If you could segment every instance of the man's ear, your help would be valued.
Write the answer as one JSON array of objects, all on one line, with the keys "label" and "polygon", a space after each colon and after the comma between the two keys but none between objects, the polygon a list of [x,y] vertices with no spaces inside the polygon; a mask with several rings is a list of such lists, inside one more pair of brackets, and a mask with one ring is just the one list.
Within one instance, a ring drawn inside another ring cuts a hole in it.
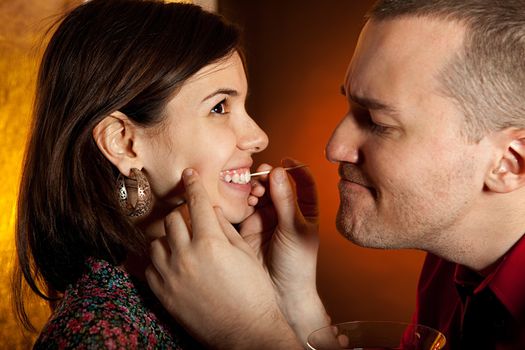
[{"label": "man's ear", "polygon": [[116,111],[107,116],[96,125],[93,130],[93,137],[99,149],[110,162],[117,167],[122,174],[129,176],[130,168],[135,168],[142,169],[142,165],[135,148],[135,139],[138,133],[137,126],[131,122],[127,116],[120,112]]},{"label": "man's ear", "polygon": [[525,186],[525,129],[507,129],[501,131],[502,135],[501,151],[493,167],[486,177],[485,184],[488,189],[494,192],[501,193],[507,193],[521,188]]}]

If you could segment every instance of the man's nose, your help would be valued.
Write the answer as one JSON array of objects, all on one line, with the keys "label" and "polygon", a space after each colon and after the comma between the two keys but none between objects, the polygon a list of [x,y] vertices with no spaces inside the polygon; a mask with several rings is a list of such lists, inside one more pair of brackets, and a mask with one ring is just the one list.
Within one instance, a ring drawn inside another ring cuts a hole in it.
[{"label": "man's nose", "polygon": [[359,160],[359,155],[360,133],[359,128],[350,116],[345,116],[337,126],[330,138],[326,146],[325,153],[327,160],[334,163],[339,162],[357,163]]}]

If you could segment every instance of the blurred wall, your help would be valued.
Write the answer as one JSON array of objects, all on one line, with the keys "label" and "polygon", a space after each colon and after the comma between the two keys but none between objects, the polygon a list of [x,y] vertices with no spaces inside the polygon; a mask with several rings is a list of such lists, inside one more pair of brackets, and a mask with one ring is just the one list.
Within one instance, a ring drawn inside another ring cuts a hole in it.
[{"label": "blurred wall", "polygon": [[[37,62],[45,42],[43,34],[49,25],[56,19],[56,15],[64,11],[77,0],[2,0],[0,4],[0,172],[1,176],[0,189],[0,349],[26,349],[31,348],[35,335],[23,331],[16,322],[10,306],[10,277],[14,254],[13,240],[15,213],[15,207],[24,149],[29,128],[31,110],[33,99]],[[48,317],[49,310],[45,302],[28,297],[30,314],[35,325],[39,329]]]},{"label": "blurred wall", "polygon": [[[1,176],[0,185],[0,349],[30,349],[37,335],[22,330],[16,321],[10,305],[10,281],[14,258],[14,227],[18,186],[21,174],[21,165],[30,123],[37,66],[46,43],[45,34],[48,28],[69,9],[83,2],[82,0],[0,0],[0,172]],[[41,328],[49,315],[49,309],[46,303],[29,294],[27,295],[28,305],[28,312],[37,330]],[[198,0],[197,2],[207,9],[214,10],[216,6],[216,0]]]},{"label": "blurred wall", "polygon": [[324,147],[333,129],[346,112],[346,101],[340,93],[340,87],[363,22],[363,16],[373,1],[326,0],[322,1],[278,0],[253,1],[233,0],[219,0],[219,12],[244,28],[250,86],[248,110],[270,137],[270,147],[258,157],[257,161],[277,164],[282,157],[291,156],[309,164],[318,181],[321,211],[321,244],[318,273],[318,287],[330,314],[335,322],[363,319],[373,319],[409,321],[414,310],[417,279],[424,257],[422,253],[410,251],[382,251],[360,248],[350,243],[337,233],[334,222],[338,204],[337,181],[337,165],[328,163],[324,157]]}]

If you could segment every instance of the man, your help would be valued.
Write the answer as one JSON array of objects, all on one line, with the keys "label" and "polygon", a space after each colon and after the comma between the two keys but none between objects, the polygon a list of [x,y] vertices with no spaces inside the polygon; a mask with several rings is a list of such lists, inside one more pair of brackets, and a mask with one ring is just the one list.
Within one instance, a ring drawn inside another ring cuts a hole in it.
[{"label": "man", "polygon": [[[340,206],[337,218],[338,229],[348,239],[362,246],[384,248],[413,248],[428,251],[418,287],[418,306],[414,321],[441,330],[446,336],[450,349],[525,349],[525,222],[525,60],[525,1],[460,0],[382,0],[375,5],[362,32],[342,89],[349,102],[350,110],[337,127],[327,146],[327,159],[340,164]],[[222,218],[219,208],[213,212],[195,172],[185,175],[192,221],[192,234],[176,213],[168,221],[168,244],[155,242],[152,249],[153,266],[148,272],[148,280],[164,305],[178,320],[212,346],[230,348],[300,348],[310,331],[330,323],[315,290],[316,216],[313,183],[307,171],[299,170],[291,174],[297,184],[297,205],[293,196],[292,186],[281,167],[270,174],[269,187],[277,219],[274,225],[268,224],[267,214],[258,212],[241,226],[240,235]]]}]

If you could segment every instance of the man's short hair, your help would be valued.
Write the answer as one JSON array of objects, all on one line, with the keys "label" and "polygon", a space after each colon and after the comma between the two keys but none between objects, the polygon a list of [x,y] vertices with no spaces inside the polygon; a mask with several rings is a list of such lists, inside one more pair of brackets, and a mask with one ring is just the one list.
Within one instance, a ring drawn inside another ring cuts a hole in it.
[{"label": "man's short hair", "polygon": [[466,128],[461,132],[472,141],[478,140],[489,131],[504,129],[510,127],[525,128],[525,0],[378,0],[368,15],[368,19],[380,21],[412,16],[456,21],[466,27],[466,34],[463,48],[444,68],[440,77],[445,93],[455,99],[465,114]]}]

